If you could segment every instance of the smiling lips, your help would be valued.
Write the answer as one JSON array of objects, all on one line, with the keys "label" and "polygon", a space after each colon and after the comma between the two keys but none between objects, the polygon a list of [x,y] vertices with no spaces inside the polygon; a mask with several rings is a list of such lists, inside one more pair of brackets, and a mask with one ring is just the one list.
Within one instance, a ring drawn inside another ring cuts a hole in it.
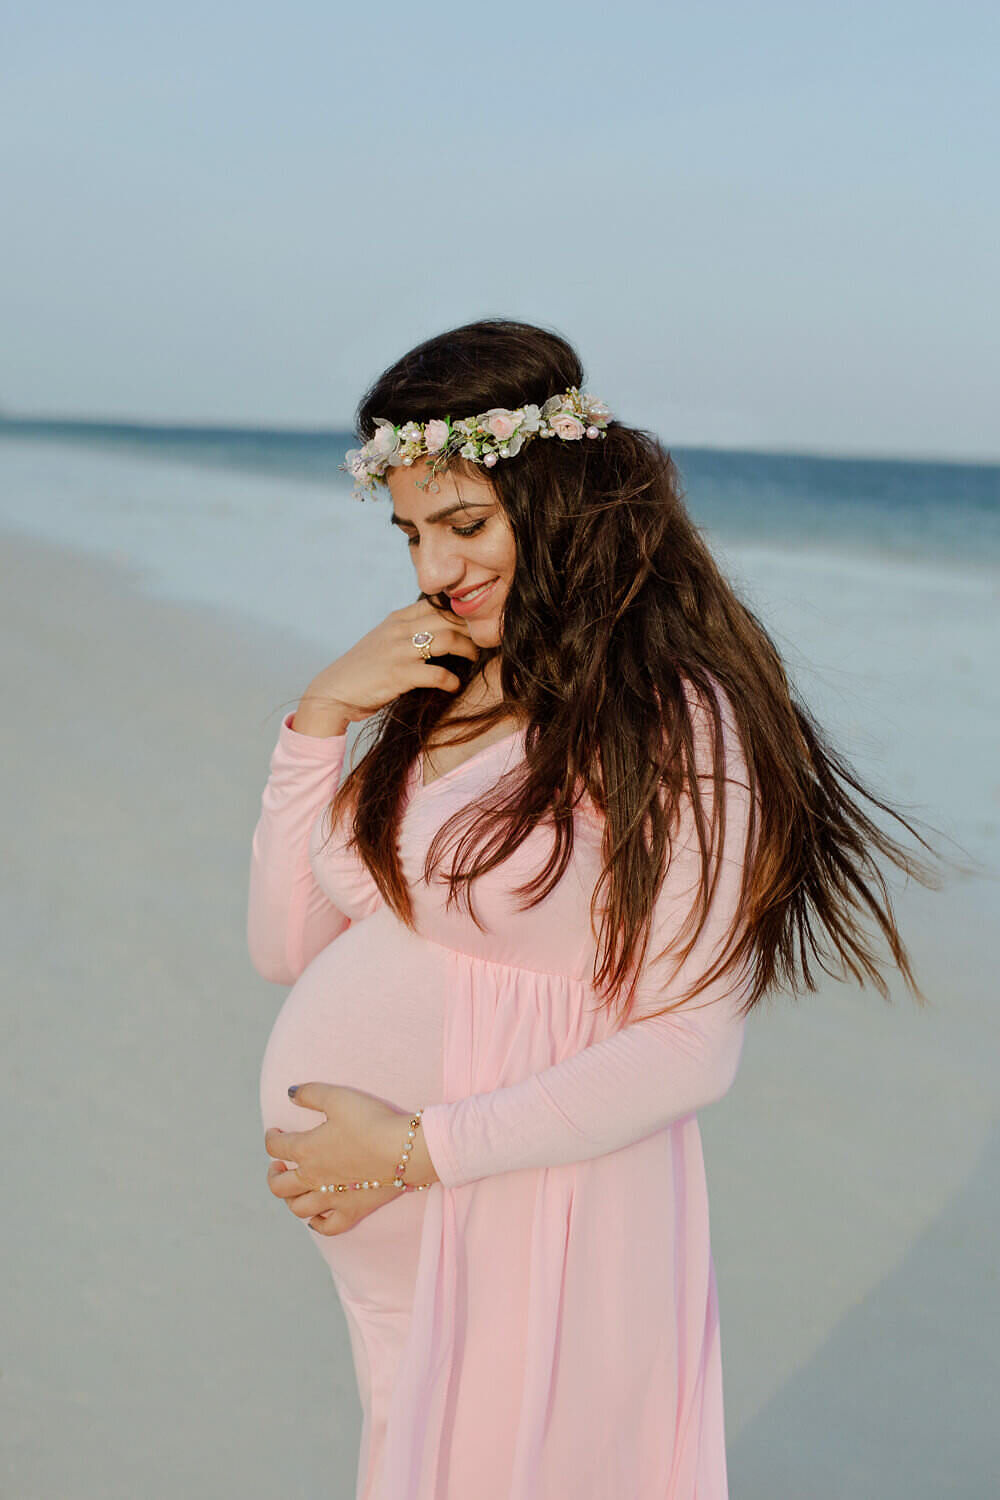
[{"label": "smiling lips", "polygon": [[476,595],[481,591],[484,591],[494,580],[489,580],[485,583],[477,586],[462,593],[457,593],[450,596],[453,600],[464,601]]},{"label": "smiling lips", "polygon": [[498,580],[496,578],[483,585],[477,586],[476,590],[470,592],[465,595],[450,595],[450,606],[453,612],[459,615],[470,615],[477,611],[480,606],[492,592]]}]

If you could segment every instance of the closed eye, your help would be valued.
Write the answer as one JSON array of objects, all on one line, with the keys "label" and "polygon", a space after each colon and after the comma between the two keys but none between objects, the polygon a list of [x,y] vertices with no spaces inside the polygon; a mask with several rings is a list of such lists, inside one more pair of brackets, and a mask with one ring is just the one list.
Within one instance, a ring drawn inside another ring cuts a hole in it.
[{"label": "closed eye", "polygon": [[[474,535],[478,532],[485,526],[487,518],[484,518],[465,528],[460,528],[454,526],[450,528],[454,534],[464,537],[468,537]],[[418,545],[419,541],[418,536],[408,538],[408,546],[412,547]]]}]

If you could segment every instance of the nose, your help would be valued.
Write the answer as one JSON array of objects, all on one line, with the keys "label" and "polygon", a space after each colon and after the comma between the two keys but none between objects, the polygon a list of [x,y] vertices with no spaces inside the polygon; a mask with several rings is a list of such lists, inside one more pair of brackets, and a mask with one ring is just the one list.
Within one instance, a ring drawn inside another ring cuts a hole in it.
[{"label": "nose", "polygon": [[465,562],[460,539],[449,533],[447,537],[439,537],[432,539],[425,535],[421,537],[414,559],[420,590],[426,594],[449,593],[454,589],[461,587],[465,574]]}]

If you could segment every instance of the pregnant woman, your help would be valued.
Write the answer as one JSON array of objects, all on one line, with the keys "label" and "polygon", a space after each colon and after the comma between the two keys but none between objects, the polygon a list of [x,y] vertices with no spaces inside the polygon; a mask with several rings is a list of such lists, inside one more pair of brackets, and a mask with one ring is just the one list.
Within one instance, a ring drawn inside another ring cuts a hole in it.
[{"label": "pregnant woman", "polygon": [[[383,373],[362,401],[348,467],[361,494],[389,493],[394,531],[409,548],[420,592],[319,673],[280,727],[252,846],[247,939],[256,970],[290,989],[267,1044],[259,1086],[271,1191],[301,1220],[328,1264],[348,1322],[364,1417],[357,1500],[721,1500],[727,1495],[720,1331],[698,1113],[734,1084],[748,1013],[775,986],[815,988],[810,956],[888,991],[863,918],[873,919],[913,994],[921,1000],[873,852],[930,885],[932,869],[867,817],[851,790],[885,810],[930,847],[898,813],[867,792],[794,695],[772,639],[724,579],[686,511],[674,461],[652,435],[624,424],[585,390],[577,353],[552,331],[488,319],[430,338]],[[370,743],[344,775],[349,724],[364,721]]]}]

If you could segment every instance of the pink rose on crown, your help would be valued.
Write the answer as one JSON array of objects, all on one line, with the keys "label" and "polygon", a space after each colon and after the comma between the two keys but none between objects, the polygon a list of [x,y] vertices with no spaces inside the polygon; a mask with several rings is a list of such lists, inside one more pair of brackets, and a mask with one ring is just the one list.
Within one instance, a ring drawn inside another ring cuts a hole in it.
[{"label": "pink rose on crown", "polygon": [[576,417],[569,414],[558,414],[549,418],[550,425],[559,439],[579,439],[584,436],[585,428],[583,423]]},{"label": "pink rose on crown", "polygon": [[441,419],[434,419],[426,423],[424,430],[424,442],[427,453],[437,453],[444,447],[448,440],[448,423]]},{"label": "pink rose on crown", "polygon": [[512,436],[517,426],[517,420],[509,410],[501,408],[492,408],[481,417],[481,425],[494,437],[499,441],[504,441]]}]

